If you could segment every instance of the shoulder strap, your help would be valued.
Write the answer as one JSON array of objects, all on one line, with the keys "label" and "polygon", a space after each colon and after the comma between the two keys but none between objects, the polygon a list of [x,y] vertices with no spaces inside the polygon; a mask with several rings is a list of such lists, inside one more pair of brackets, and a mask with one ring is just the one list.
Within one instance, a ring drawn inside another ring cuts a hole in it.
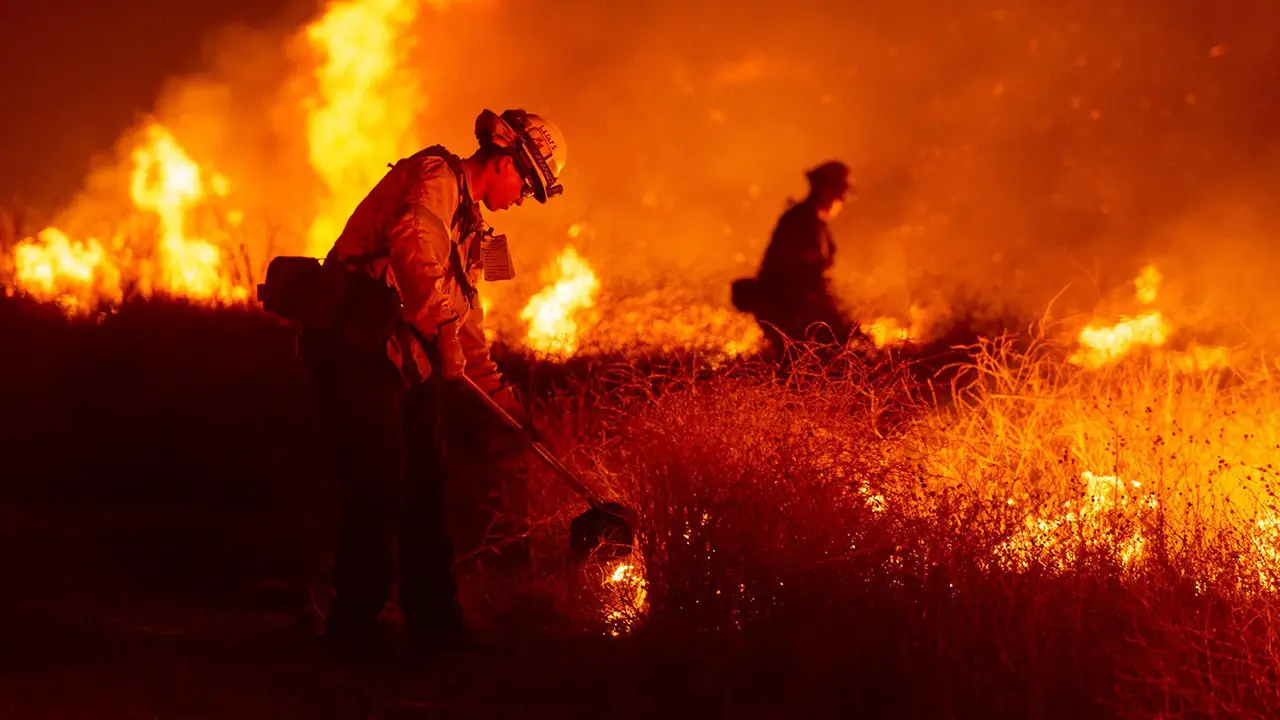
[{"label": "shoulder strap", "polygon": [[[441,145],[434,145],[424,149],[400,161],[424,157],[437,157],[442,159],[454,174],[458,184],[459,198],[464,194],[464,177],[461,158],[450,152]],[[384,247],[368,253],[343,258],[342,263],[351,269],[365,271],[374,261],[389,257],[390,253],[389,248]],[[451,220],[451,225],[456,227],[460,221],[464,221],[467,217],[466,209],[467,203],[460,203]],[[388,168],[394,168],[398,163],[394,164],[388,163]],[[386,278],[386,270],[382,273],[384,281]]]},{"label": "shoulder strap", "polygon": [[[464,237],[473,232],[483,232],[484,222],[474,201],[469,202],[465,199],[468,193],[465,182],[465,172],[460,157],[450,152],[441,145],[435,145],[423,149],[408,158],[436,157],[442,159],[454,174],[458,184],[459,203],[451,220],[451,227],[460,229],[459,236]],[[450,263],[467,302],[474,307],[477,291],[463,269],[463,263],[456,242],[451,246]]]},{"label": "shoulder strap", "polygon": [[[412,159],[427,157],[436,157],[443,160],[455,176],[458,186],[459,198],[465,197],[465,177],[461,158],[449,151],[441,145],[435,145],[423,149],[407,158]],[[468,203],[461,201],[451,220],[452,227],[469,218]]]}]

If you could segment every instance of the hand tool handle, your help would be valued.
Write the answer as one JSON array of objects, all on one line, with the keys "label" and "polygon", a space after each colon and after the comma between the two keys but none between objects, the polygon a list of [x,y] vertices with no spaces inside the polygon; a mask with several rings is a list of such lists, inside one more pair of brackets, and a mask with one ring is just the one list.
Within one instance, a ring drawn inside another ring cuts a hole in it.
[{"label": "hand tool handle", "polygon": [[600,506],[602,502],[599,496],[587,486],[547,448],[540,442],[533,438],[532,433],[502,407],[470,378],[464,374],[459,379],[486,407],[510,427],[527,438],[531,443],[533,450],[576,492],[595,506]]}]

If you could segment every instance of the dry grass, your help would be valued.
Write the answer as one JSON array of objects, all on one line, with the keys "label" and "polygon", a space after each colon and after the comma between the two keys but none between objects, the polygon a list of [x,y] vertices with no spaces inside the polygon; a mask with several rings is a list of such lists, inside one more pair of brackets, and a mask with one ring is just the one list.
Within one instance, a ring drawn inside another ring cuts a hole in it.
[{"label": "dry grass", "polygon": [[[784,378],[767,365],[596,367],[584,381],[525,367],[531,388],[555,381],[560,390],[539,396],[538,413],[553,443],[606,490],[639,508],[645,520],[640,551],[647,577],[647,616],[599,662],[625,661],[648,698],[730,698],[715,707],[786,708],[789,716],[841,706],[875,717],[1274,717],[1280,713],[1276,578],[1280,531],[1273,502],[1280,393],[1275,362],[1260,354],[1238,359],[1231,370],[1179,373],[1172,355],[1151,354],[1096,372],[1070,366],[1063,350],[1041,341],[1022,348],[1002,339],[979,344],[947,385],[920,383],[914,370],[893,358],[806,354]],[[10,356],[9,376],[28,379],[13,389],[10,457],[45,494],[87,492],[72,477],[142,508],[159,497],[230,508],[272,502],[271,518],[312,517],[294,502],[315,495],[317,481],[297,466],[312,455],[284,333],[253,312],[212,312],[155,301],[135,303],[101,324],[56,322],[11,299],[0,306],[24,353]],[[511,471],[502,484],[463,474],[499,512],[487,541],[510,555],[517,535],[531,540],[528,569],[504,601],[539,595],[559,598],[583,578],[560,577],[566,523],[584,504],[510,446],[495,474]],[[459,425],[462,456],[490,458],[492,436]],[[55,428],[80,452],[51,458],[32,439]],[[624,604],[627,587],[608,586],[605,573],[587,582]],[[553,617],[537,629],[539,644],[568,628]],[[510,628],[533,626],[527,604],[512,615]],[[258,467],[268,448],[293,447],[268,466]],[[105,463],[118,479],[109,485],[91,471]],[[223,568],[229,577],[243,570],[239,559]],[[283,542],[271,535],[253,548]]]},{"label": "dry grass", "polygon": [[[1274,717],[1280,710],[1275,586],[1278,533],[1273,497],[1280,387],[1264,357],[1230,370],[1179,373],[1170,355],[1150,354],[1098,371],[1070,366],[1062,349],[1041,341],[1019,350],[1003,339],[979,344],[945,389],[915,383],[905,365],[885,358],[807,356],[784,379],[765,367],[741,365],[699,377],[687,370],[661,377],[618,370],[558,398],[547,410],[566,420],[560,440],[611,491],[639,508],[646,520],[642,550],[648,577],[648,615],[635,634],[693,661],[700,682],[758,688],[762,696],[817,708],[838,701],[867,711],[929,716]],[[567,495],[547,487],[533,513],[564,512]]]}]

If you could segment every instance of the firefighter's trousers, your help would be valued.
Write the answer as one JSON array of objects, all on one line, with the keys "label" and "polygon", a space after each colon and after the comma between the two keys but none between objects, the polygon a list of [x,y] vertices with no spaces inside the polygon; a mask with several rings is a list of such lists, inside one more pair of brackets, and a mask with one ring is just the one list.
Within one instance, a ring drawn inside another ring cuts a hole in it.
[{"label": "firefighter's trousers", "polygon": [[393,364],[384,356],[359,355],[324,335],[303,333],[299,347],[329,430],[341,505],[333,566],[335,599],[325,630],[331,635],[371,629],[389,597],[394,571],[398,569],[398,597],[409,631],[424,639],[457,633],[463,624],[452,567],[454,550],[446,524],[445,492],[447,477],[440,409],[440,381],[434,377],[407,389]]}]

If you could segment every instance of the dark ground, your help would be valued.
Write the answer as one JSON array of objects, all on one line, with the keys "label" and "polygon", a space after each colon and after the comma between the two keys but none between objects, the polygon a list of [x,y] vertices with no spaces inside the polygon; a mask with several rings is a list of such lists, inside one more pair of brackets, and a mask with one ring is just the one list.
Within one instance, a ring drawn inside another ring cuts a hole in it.
[{"label": "dark ground", "polygon": [[[834,573],[781,564],[791,589],[778,614],[749,633],[707,633],[699,618],[720,622],[718,591],[690,586],[711,615],[678,605],[680,593],[667,592],[669,606],[631,637],[613,638],[583,628],[572,612],[572,580],[549,570],[546,549],[567,546],[553,522],[528,556],[479,552],[495,506],[510,515],[529,456],[501,452],[488,471],[461,465],[449,494],[465,605],[476,632],[474,646],[424,665],[400,648],[393,609],[388,612],[386,651],[374,662],[356,663],[325,652],[316,638],[327,603],[329,532],[335,503],[322,440],[288,330],[260,312],[216,312],[165,302],[136,302],[99,322],[68,323],[55,309],[0,298],[0,608],[0,718],[799,717],[1097,717],[1110,696],[1129,626],[1114,620],[1125,605],[1102,592],[1100,614],[1082,614],[1083,599],[1099,595],[1093,580],[977,583],[964,596],[935,595],[933,585],[899,585],[879,578],[881,563],[870,556]],[[772,554],[767,508],[726,516],[724,547],[743,558],[721,568],[736,571]],[[509,356],[498,360],[527,390],[574,392],[573,382],[609,374],[584,362],[542,367]],[[461,410],[454,441],[490,436],[480,416]],[[697,581],[703,565],[670,569]]]},{"label": "dark ground", "polygon": [[[135,305],[97,325],[69,326],[53,310],[0,301],[0,449],[0,577],[0,718],[264,717],[473,717],[581,714],[596,716],[632,715],[645,705],[622,665],[603,662],[619,645],[602,638],[542,630],[529,609],[519,621],[504,620],[480,599],[478,646],[434,667],[411,666],[391,648],[381,667],[361,667],[322,652],[315,638],[327,598],[327,544],[333,499],[316,424],[287,331],[261,314],[218,314],[159,303]],[[456,513],[461,554],[476,548],[485,515],[473,509]],[[466,495],[484,488],[454,488],[458,508],[475,508]],[[605,702],[617,697],[626,713],[604,712]],[[480,563],[471,563],[460,571],[474,576]]]}]

